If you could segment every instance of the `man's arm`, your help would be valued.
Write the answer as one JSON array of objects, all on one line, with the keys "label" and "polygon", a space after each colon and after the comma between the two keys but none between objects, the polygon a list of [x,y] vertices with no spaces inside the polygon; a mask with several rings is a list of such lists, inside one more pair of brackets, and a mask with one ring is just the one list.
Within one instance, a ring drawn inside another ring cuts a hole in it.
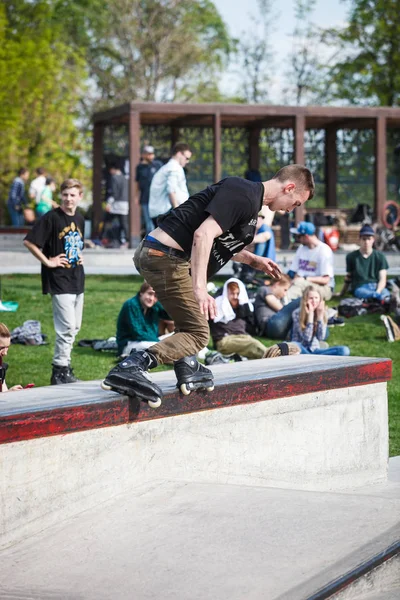
[{"label": "man's arm", "polygon": [[232,258],[233,262],[238,262],[249,265],[253,268],[261,271],[269,275],[274,278],[279,279],[282,274],[281,270],[277,264],[273,261],[265,257],[258,256],[246,250],[242,250],[233,257]]},{"label": "man's arm", "polygon": [[166,186],[167,192],[173,209],[180,205],[179,204],[178,197],[176,191],[178,187],[178,175],[176,171],[170,169],[167,176]]},{"label": "man's arm", "polygon": [[24,240],[24,244],[33,255],[36,258],[45,266],[49,268],[64,267],[69,264],[65,254],[61,254],[55,257],[49,258],[46,257],[38,246],[27,240]]},{"label": "man's arm", "polygon": [[271,237],[271,233],[268,231],[262,231],[264,232],[257,233],[254,238],[253,241],[253,243],[257,244],[258,243],[263,243],[268,241]]},{"label": "man's arm", "polygon": [[268,294],[265,298],[265,301],[266,305],[273,309],[275,312],[279,312],[283,307],[281,302],[277,297],[272,294]]},{"label": "man's arm", "polygon": [[208,319],[214,319],[217,313],[215,299],[210,296],[207,292],[207,269],[211,250],[214,239],[223,233],[222,229],[212,216],[209,216],[194,233],[191,257],[191,270],[193,289],[195,297],[199,305],[201,313]]},{"label": "man's arm", "polygon": [[379,293],[383,292],[381,291],[386,287],[387,277],[387,270],[385,269],[383,269],[379,271],[379,279],[376,292]]}]

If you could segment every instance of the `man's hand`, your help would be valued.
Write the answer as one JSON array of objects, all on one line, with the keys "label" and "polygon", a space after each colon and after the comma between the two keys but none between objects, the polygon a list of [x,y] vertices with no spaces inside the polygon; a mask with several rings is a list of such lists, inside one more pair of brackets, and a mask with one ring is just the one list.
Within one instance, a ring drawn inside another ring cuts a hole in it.
[{"label": "man's hand", "polygon": [[8,391],[19,391],[23,389],[24,388],[20,385],[15,385],[8,389]]},{"label": "man's hand", "polygon": [[83,265],[84,263],[84,259],[81,253],[79,256],[78,263],[78,265]]},{"label": "man's hand", "polygon": [[48,263],[46,266],[50,268],[54,268],[61,267],[65,268],[69,263],[68,264],[68,259],[66,258],[66,254],[60,254],[60,255],[48,259]]},{"label": "man's hand", "polygon": [[282,274],[282,272],[280,268],[275,262],[270,259],[263,257],[258,257],[259,261],[258,262],[257,268],[263,272],[269,275],[273,278],[279,280]]},{"label": "man's hand", "polygon": [[194,293],[196,299],[199,305],[201,314],[205,316],[207,320],[209,319],[213,319],[217,316],[217,311],[216,302],[214,298],[208,294],[206,290],[195,290]]}]

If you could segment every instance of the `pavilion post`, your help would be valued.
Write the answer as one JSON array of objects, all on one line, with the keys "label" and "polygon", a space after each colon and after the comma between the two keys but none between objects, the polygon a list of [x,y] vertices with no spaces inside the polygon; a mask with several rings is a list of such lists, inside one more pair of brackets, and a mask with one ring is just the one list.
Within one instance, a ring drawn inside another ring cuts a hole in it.
[{"label": "pavilion post", "polygon": [[214,182],[218,182],[221,178],[221,117],[219,112],[214,114],[213,120],[214,140],[214,167],[213,171],[214,178]]},{"label": "pavilion post", "polygon": [[377,220],[382,223],[384,216],[384,206],[387,200],[387,162],[386,151],[387,147],[386,124],[386,116],[378,116],[376,119],[375,155],[375,208]]},{"label": "pavilion post", "polygon": [[325,129],[325,179],[326,183],[325,204],[328,207],[337,207],[337,169],[338,165],[337,156],[337,127],[331,126]]},{"label": "pavilion post", "polygon": [[102,178],[103,156],[103,147],[104,127],[102,123],[94,123],[93,134],[92,159],[93,163],[92,184],[93,203],[92,222],[92,236],[97,236],[99,227],[103,217],[102,200]]},{"label": "pavilion post", "polygon": [[140,207],[135,201],[136,191],[136,183],[135,179],[136,171],[136,167],[140,160],[140,113],[131,107],[129,114],[129,200],[129,225],[130,231],[129,240],[131,248],[135,248],[140,241],[141,218]]},{"label": "pavilion post", "polygon": [[[296,114],[295,118],[294,139],[294,147],[295,163],[304,165],[305,159],[304,141],[305,131],[305,118],[304,114]],[[295,218],[296,224],[303,220],[304,220],[304,206],[295,208]]]},{"label": "pavilion post", "polygon": [[252,127],[249,131],[249,169],[254,170],[260,170],[260,151],[259,142],[261,130],[258,128],[254,128]]}]

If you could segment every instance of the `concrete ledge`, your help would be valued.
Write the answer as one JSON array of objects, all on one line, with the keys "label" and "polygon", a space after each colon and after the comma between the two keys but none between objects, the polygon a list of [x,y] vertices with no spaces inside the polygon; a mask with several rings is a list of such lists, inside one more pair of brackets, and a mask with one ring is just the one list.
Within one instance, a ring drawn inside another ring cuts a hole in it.
[{"label": "concrete ledge", "polygon": [[208,483],[227,483],[312,490],[344,489],[384,480],[387,472],[388,449],[387,402],[386,381],[390,378],[391,362],[384,359],[299,356],[215,366],[216,390],[211,394],[196,393],[186,398],[176,392],[174,372],[155,373],[154,378],[165,390],[165,401],[160,409],[152,410],[142,403],[100,389],[96,381],[2,395],[0,405],[0,502],[2,518],[0,536],[9,542],[70,516],[129,490],[161,479]]}]

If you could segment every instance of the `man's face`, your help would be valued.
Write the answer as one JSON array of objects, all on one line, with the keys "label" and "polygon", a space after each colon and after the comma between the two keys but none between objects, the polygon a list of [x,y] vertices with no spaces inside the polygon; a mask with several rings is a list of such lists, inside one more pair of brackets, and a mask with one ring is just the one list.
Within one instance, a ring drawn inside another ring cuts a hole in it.
[{"label": "man's face", "polygon": [[154,162],[153,161],[155,157],[155,154],[153,153],[144,153],[143,156],[144,161],[148,163]]},{"label": "man's face", "polygon": [[69,212],[75,212],[77,206],[82,198],[82,194],[78,188],[73,187],[68,189],[63,190],[61,194],[62,202],[63,207]]},{"label": "man's face", "polygon": [[303,205],[308,200],[310,193],[308,190],[304,191],[297,188],[294,182],[285,182],[277,193],[273,201],[268,206],[269,209],[274,211],[278,210],[282,210],[286,212],[290,212],[296,208]]},{"label": "man's face", "polygon": [[311,246],[310,245],[310,236],[308,235],[303,234],[298,236],[298,242],[303,245],[307,247]]},{"label": "man's face", "polygon": [[150,288],[145,292],[141,293],[139,297],[141,303],[143,307],[148,309],[154,306],[154,305],[157,301],[156,295],[154,289]]},{"label": "man's face", "polygon": [[232,307],[237,307],[239,302],[239,291],[238,289],[234,289],[232,290],[228,288],[227,292],[228,296],[228,299]]},{"label": "man's face", "polygon": [[187,166],[187,165],[190,161],[192,155],[192,151],[186,150],[188,151],[178,152],[176,156],[177,159],[179,164],[183,167]]},{"label": "man's face", "polygon": [[11,343],[10,338],[8,338],[0,337],[0,356],[2,357],[7,355],[10,344]]},{"label": "man's face", "polygon": [[27,171],[21,175],[21,178],[25,181],[27,181],[29,179],[30,173],[31,172]]},{"label": "man's face", "polygon": [[365,235],[367,236],[362,236],[360,239],[360,248],[362,252],[367,253],[365,252],[370,252],[373,248],[374,240],[374,236],[370,235]]}]

